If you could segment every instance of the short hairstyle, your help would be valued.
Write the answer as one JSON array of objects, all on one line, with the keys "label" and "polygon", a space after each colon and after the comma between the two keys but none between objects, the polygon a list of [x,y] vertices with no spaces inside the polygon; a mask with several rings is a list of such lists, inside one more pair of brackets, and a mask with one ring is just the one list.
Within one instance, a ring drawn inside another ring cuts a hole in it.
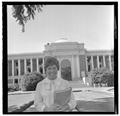
[{"label": "short hairstyle", "polygon": [[56,66],[59,71],[59,62],[55,57],[47,56],[45,58],[44,69],[45,67],[45,73],[48,66],[56,65]]}]

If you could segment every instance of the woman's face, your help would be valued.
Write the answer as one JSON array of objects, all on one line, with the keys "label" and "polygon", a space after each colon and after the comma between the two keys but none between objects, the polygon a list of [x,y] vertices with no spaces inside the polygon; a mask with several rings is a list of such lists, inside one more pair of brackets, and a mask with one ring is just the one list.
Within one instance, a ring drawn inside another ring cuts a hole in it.
[{"label": "woman's face", "polygon": [[48,79],[51,80],[53,80],[57,78],[57,70],[58,72],[57,67],[56,65],[50,65],[52,66],[48,66],[46,70],[46,74]]}]

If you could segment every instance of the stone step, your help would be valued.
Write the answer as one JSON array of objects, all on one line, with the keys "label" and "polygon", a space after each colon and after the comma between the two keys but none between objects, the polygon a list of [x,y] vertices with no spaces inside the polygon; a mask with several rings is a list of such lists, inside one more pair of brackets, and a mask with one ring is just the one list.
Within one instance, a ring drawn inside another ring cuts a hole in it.
[{"label": "stone step", "polygon": [[70,86],[72,86],[74,88],[78,87],[76,88],[81,87],[88,87],[88,85],[83,83],[83,81],[72,81],[70,82]]}]

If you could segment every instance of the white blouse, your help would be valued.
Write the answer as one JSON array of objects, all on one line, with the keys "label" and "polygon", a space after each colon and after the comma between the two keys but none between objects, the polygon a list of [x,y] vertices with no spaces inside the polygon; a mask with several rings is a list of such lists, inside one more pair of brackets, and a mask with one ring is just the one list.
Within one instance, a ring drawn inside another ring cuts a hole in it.
[{"label": "white blouse", "polygon": [[[54,98],[54,91],[59,90],[63,90],[69,87],[70,87],[69,82],[59,77],[59,78],[54,79],[56,80],[50,80],[47,78],[46,78],[42,81],[37,84],[35,95],[34,104],[36,108],[37,111],[44,111],[42,110],[46,107],[44,106],[49,106],[53,104]],[[72,93],[70,102],[68,103],[71,109],[74,109],[76,105],[76,101],[75,101],[73,93]]]}]

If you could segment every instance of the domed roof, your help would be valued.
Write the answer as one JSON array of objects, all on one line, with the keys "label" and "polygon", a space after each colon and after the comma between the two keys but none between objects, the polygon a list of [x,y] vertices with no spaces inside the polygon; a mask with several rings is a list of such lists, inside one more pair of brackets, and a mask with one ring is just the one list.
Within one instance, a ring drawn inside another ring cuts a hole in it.
[{"label": "domed roof", "polygon": [[62,38],[58,40],[54,42],[56,43],[60,43],[67,42],[71,42],[67,40],[69,39],[65,38]]}]

